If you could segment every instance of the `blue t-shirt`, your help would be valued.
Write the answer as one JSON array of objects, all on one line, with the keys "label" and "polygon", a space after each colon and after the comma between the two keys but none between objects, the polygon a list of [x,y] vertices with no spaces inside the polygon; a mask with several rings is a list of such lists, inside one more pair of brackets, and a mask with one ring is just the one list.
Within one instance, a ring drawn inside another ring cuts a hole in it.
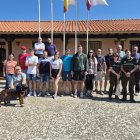
[{"label": "blue t-shirt", "polygon": [[124,51],[120,51],[119,55],[121,60],[126,56],[124,55],[126,55]]},{"label": "blue t-shirt", "polygon": [[71,71],[71,64],[73,56],[71,55],[63,55],[62,57],[61,55],[61,59],[63,62],[62,71]]}]

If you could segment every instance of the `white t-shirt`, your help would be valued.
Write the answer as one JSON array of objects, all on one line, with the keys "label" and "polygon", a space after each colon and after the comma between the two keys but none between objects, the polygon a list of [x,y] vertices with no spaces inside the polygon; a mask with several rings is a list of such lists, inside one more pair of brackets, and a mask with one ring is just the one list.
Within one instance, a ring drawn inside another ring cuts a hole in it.
[{"label": "white t-shirt", "polygon": [[50,65],[51,63],[52,69],[59,69],[60,68],[60,64],[62,64],[63,63],[61,59],[57,59],[59,60],[51,60]]},{"label": "white t-shirt", "polygon": [[43,43],[35,43],[34,46],[35,50],[35,54],[43,54],[43,51],[37,49],[44,49],[45,51],[45,44]]},{"label": "white t-shirt", "polygon": [[28,66],[27,73],[28,74],[36,74],[37,72],[36,73],[37,65],[36,67],[37,63],[38,63],[38,57],[36,56],[30,56],[26,57],[26,63],[30,64],[31,63],[35,63],[36,65],[34,66]]}]

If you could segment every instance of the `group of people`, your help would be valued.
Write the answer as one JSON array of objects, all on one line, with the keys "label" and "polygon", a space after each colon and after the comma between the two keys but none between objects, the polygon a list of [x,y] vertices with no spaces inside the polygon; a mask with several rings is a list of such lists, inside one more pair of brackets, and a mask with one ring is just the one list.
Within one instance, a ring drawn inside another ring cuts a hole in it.
[{"label": "group of people", "polygon": [[[138,95],[140,88],[139,82],[140,80],[140,55],[138,52],[138,46],[133,46],[131,52],[130,50],[122,51],[122,45],[118,44],[115,51],[111,48],[108,49],[108,54],[104,56],[101,49],[97,49],[97,53],[90,49],[87,55],[83,52],[83,48],[80,44],[78,47],[78,52],[72,56],[70,49],[66,48],[65,55],[60,56],[60,54],[55,44],[54,45],[49,37],[47,45],[42,42],[42,38],[38,37],[38,42],[34,44],[34,48],[30,49],[30,54],[26,53],[27,47],[25,46],[21,46],[22,53],[18,57],[18,62],[14,58],[14,54],[10,54],[8,59],[4,61],[3,74],[6,78],[6,84],[5,88],[7,89],[12,88],[16,90],[16,85],[21,85],[27,83],[29,87],[27,94],[27,96],[43,96],[43,88],[45,88],[45,94],[50,97],[49,88],[49,82],[53,77],[53,81],[54,91],[53,98],[56,99],[58,92],[60,78],[62,77],[62,87],[63,89],[61,95],[63,97],[66,93],[66,87],[69,87],[69,92],[72,97],[77,98],[79,92],[80,99],[86,96],[93,96],[93,89],[95,89],[95,92],[102,95],[108,93],[110,101],[114,92],[115,94],[115,99],[119,100],[119,95],[117,92],[121,83],[122,89],[123,101],[127,100],[127,86],[129,81],[129,88],[128,88],[130,95],[130,102],[135,102],[134,95]],[[36,92],[36,81],[38,76],[40,79],[40,90],[38,94]],[[107,89],[109,83],[110,83],[108,92]],[[79,83],[80,83],[80,87],[78,88]],[[68,80],[68,85],[66,84]]]}]

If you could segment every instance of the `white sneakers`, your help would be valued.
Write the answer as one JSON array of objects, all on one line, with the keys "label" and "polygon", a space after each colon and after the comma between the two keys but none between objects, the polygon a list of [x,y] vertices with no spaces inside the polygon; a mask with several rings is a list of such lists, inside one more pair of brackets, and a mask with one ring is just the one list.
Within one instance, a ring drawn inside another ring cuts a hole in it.
[{"label": "white sneakers", "polygon": [[35,91],[34,90],[33,96],[36,97],[37,96]]},{"label": "white sneakers", "polygon": [[[32,96],[32,92],[30,91],[27,96],[28,97]],[[34,90],[33,95],[34,96],[36,97],[36,92]]]},{"label": "white sneakers", "polygon": [[29,92],[27,96],[28,97],[30,97],[32,94],[32,92]]},{"label": "white sneakers", "polygon": [[83,92],[80,92],[80,98],[83,98],[84,97]]}]

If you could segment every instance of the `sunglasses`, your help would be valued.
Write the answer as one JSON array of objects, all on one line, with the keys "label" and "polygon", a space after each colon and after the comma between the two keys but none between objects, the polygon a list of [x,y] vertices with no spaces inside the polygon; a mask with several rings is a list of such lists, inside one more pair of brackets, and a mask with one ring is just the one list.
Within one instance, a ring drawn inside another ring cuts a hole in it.
[{"label": "sunglasses", "polygon": [[88,53],[92,53],[94,52],[90,52]]}]

